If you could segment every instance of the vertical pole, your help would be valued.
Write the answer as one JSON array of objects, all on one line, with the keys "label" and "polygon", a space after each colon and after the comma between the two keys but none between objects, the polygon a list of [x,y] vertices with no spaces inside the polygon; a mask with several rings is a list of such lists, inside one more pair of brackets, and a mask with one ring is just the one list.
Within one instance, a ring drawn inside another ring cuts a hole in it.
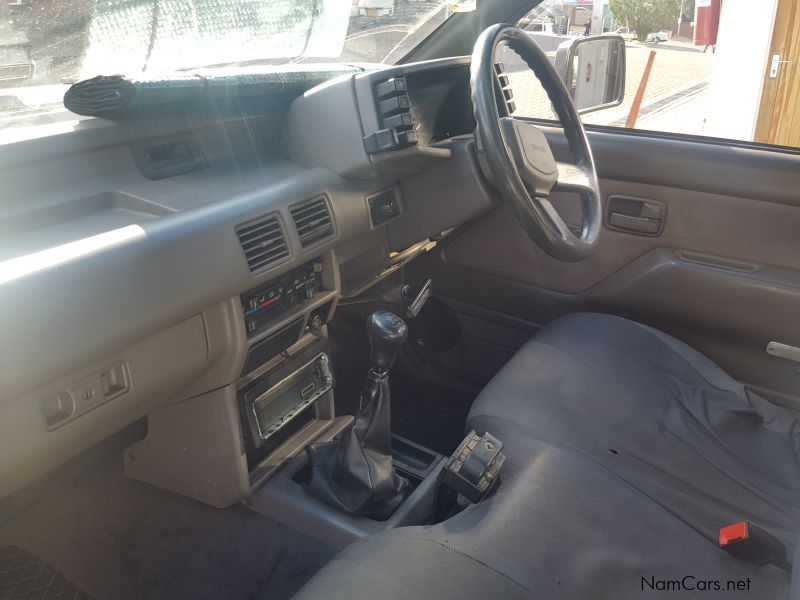
[{"label": "vertical pole", "polygon": [[591,26],[591,35],[598,35],[603,33],[603,27],[605,7],[608,4],[607,0],[594,0],[592,9]]},{"label": "vertical pole", "polygon": [[633,128],[635,127],[641,105],[647,85],[656,53],[655,51],[651,50],[648,59],[646,66],[627,119],[625,127],[628,128]]}]

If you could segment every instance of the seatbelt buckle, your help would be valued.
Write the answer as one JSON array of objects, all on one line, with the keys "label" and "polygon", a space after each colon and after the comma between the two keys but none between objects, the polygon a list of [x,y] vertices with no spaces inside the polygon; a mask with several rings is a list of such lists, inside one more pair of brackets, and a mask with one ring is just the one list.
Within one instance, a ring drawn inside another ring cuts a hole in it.
[{"label": "seatbelt buckle", "polygon": [[471,503],[476,503],[485,498],[498,482],[500,470],[505,461],[506,457],[502,451],[503,443],[489,433],[479,436],[473,429],[464,439],[456,450],[448,459],[442,471],[442,482],[468,499]]},{"label": "seatbelt buckle", "polygon": [[770,564],[786,569],[790,567],[787,561],[787,555],[786,548],[780,540],[765,530],[749,521],[740,521],[723,527],[719,530],[718,543],[721,548],[738,558],[759,566]]}]

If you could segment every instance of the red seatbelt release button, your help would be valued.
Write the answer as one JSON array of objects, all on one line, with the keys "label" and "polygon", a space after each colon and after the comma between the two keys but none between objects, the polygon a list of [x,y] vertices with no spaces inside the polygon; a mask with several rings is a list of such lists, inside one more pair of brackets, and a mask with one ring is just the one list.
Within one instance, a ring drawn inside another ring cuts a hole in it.
[{"label": "red seatbelt release button", "polygon": [[746,521],[742,521],[723,527],[719,530],[719,536],[718,541],[720,547],[724,548],[730,545],[747,540],[750,536],[748,524]]},{"label": "red seatbelt release button", "polygon": [[719,531],[718,545],[721,549],[738,558],[759,566],[772,564],[787,571],[791,570],[791,566],[787,560],[787,552],[783,543],[776,537],[754,523],[746,521],[741,521],[722,527]]}]

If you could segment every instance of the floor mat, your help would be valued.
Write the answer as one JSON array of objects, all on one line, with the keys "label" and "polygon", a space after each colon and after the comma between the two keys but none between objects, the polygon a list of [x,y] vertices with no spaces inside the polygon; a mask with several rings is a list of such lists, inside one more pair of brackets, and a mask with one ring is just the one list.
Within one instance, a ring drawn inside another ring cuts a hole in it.
[{"label": "floor mat", "polygon": [[226,509],[216,509],[123,477],[119,457],[100,464],[69,485],[0,527],[0,546],[12,545],[26,550],[52,565],[76,586],[97,600],[172,599],[288,599],[335,554],[333,549],[239,505]]},{"label": "floor mat", "polygon": [[53,567],[36,556],[20,548],[13,546],[2,546],[0,550],[0,600],[89,600],[91,599],[66,580],[64,576]]}]

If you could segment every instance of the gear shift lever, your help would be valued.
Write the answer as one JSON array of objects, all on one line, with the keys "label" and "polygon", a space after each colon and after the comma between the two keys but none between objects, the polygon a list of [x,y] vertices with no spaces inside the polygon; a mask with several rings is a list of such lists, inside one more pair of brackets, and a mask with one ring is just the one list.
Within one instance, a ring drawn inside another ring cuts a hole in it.
[{"label": "gear shift lever", "polygon": [[370,362],[373,372],[385,372],[391,368],[402,345],[407,338],[408,330],[404,321],[399,317],[387,311],[378,311],[370,315],[367,320],[367,330],[370,346]]},{"label": "gear shift lever", "polygon": [[371,367],[360,396],[360,408],[351,427],[343,432],[340,438],[331,442],[310,445],[306,449],[312,468],[311,477],[305,488],[308,493],[347,513],[367,516],[379,520],[387,519],[410,491],[410,483],[394,471],[391,452],[390,394],[388,372],[407,336],[407,326],[400,317],[385,311],[377,311],[367,318],[367,332],[369,337]]}]

